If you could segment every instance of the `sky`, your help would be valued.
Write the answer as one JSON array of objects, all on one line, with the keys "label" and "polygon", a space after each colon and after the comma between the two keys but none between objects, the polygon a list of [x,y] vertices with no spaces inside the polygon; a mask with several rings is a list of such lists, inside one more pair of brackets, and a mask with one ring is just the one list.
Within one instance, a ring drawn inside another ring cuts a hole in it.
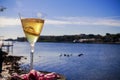
[{"label": "sky", "polygon": [[117,34],[115,33],[120,33],[120,0],[0,0],[0,7],[3,6],[7,8],[2,12],[0,12],[0,36],[4,36],[4,38],[11,38],[24,37],[24,34],[22,29],[21,24],[18,13],[20,13],[26,15],[32,14],[42,18],[46,21],[45,22],[41,35],[67,35],[86,34],[98,34],[105,35],[106,33]]}]

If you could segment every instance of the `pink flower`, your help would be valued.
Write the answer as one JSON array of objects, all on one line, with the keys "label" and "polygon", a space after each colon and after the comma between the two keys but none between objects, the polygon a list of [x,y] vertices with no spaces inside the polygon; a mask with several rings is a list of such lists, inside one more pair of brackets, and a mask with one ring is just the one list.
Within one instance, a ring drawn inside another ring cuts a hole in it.
[{"label": "pink flower", "polygon": [[29,73],[29,80],[38,80],[40,73],[34,70],[31,70]]},{"label": "pink flower", "polygon": [[45,77],[39,77],[39,79],[37,80],[46,80]]},{"label": "pink flower", "polygon": [[54,72],[46,74],[39,72],[35,70],[31,70],[28,74],[23,74],[19,76],[17,73],[14,73],[12,77],[13,80],[18,80],[18,78],[24,80],[58,80],[56,79],[60,78],[60,76]]},{"label": "pink flower", "polygon": [[58,80],[56,79],[61,77],[57,76],[59,75],[54,72],[51,73],[49,73],[45,75],[46,80]]},{"label": "pink flower", "polygon": [[22,80],[29,80],[29,78],[28,74],[23,74],[20,76]]}]

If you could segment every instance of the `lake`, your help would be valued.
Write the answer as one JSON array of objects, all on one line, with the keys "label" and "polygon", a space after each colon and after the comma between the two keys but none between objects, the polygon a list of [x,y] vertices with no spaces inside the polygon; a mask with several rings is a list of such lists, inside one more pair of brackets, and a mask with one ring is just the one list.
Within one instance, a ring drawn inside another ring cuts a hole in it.
[{"label": "lake", "polygon": [[[40,42],[36,43],[34,57],[34,69],[39,70],[45,71],[56,72],[62,74],[66,76],[67,80],[120,80],[120,45],[118,44],[94,44],[70,43],[45,43],[47,42],[41,43],[43,42],[39,43]],[[15,43],[14,44],[14,49],[13,54],[15,55],[19,55],[26,56],[27,58],[27,60],[23,60],[24,64],[24,65],[28,65],[30,61],[29,60],[30,52],[30,48],[28,43],[26,42],[17,42]],[[79,54],[83,54],[82,56],[78,56]]]}]

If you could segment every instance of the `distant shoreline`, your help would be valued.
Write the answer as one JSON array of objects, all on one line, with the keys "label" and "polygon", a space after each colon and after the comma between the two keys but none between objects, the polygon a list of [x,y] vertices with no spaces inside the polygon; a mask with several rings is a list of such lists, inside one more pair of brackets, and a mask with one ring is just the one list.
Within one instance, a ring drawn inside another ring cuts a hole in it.
[{"label": "distant shoreline", "polygon": [[[39,44],[39,42],[46,43],[65,43],[78,44],[118,44],[119,46],[120,43],[105,43],[93,42],[90,43],[89,41],[89,43],[85,42],[75,42],[77,43],[71,42],[52,42],[48,41],[50,42],[46,41],[37,41]],[[18,42],[29,42],[27,41],[15,41]]]},{"label": "distant shoreline", "polygon": [[[106,35],[104,36],[97,34],[98,35],[90,34],[86,34],[74,35],[70,35],[56,36],[40,36],[38,40],[38,42],[50,42],[65,43],[89,43],[104,44],[120,44],[120,33],[114,34],[106,33]],[[17,37],[17,39],[6,39],[6,41],[15,41],[24,42],[28,40],[24,37]]]}]

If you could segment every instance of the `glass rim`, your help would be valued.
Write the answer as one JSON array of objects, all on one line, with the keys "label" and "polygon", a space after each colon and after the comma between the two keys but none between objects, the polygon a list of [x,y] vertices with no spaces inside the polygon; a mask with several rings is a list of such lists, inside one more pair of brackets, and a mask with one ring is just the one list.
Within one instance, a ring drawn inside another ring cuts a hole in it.
[{"label": "glass rim", "polygon": [[19,18],[22,20],[35,21],[44,23],[45,20],[40,18]]},{"label": "glass rim", "polygon": [[36,14],[31,14],[33,13],[28,14],[24,13],[26,14],[20,13],[18,13],[20,19],[26,19],[24,18],[28,19],[27,18],[31,19],[29,18],[33,19],[31,18],[43,20],[44,21],[45,20],[45,16]]}]

